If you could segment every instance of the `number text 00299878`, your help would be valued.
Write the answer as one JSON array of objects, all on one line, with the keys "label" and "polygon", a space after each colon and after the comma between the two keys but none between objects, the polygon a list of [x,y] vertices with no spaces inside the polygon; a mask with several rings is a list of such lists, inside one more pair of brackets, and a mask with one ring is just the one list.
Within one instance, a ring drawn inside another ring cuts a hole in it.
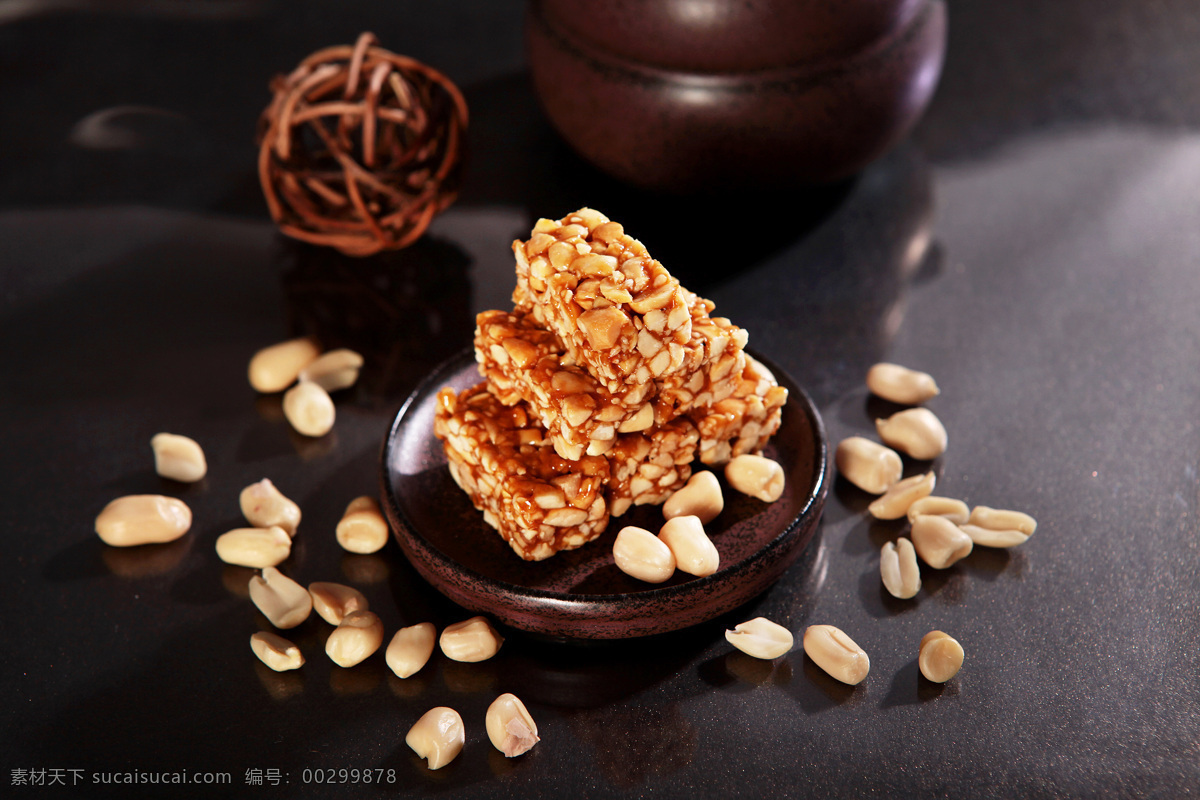
[{"label": "number text 00299878", "polygon": [[397,778],[395,769],[377,768],[373,769],[343,768],[339,769],[329,768],[307,768],[301,771],[301,781],[306,784],[375,783],[395,783]]}]

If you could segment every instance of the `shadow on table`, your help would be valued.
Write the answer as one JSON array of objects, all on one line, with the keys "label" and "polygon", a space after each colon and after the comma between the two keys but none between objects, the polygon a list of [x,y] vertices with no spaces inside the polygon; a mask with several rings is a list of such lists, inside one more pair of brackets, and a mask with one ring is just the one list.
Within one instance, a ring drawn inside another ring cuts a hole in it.
[{"label": "shadow on table", "polygon": [[653,255],[689,288],[703,294],[716,283],[779,252],[833,213],[853,190],[854,180],[781,192],[752,190],[694,195],[664,195],[629,186],[602,173],[572,151],[547,122],[537,102],[528,73],[523,72],[464,88],[471,109],[470,152],[466,182],[459,203],[468,206],[507,206],[527,209],[527,230],[540,217],[556,218],[587,205],[622,223],[627,233],[643,241]]},{"label": "shadow on table", "polygon": [[348,347],[364,356],[364,364],[356,385],[348,390],[357,404],[373,408],[394,407],[416,384],[446,358],[470,344],[475,322],[471,310],[470,258],[454,243],[427,235],[409,247],[364,258],[351,258],[331,249],[280,238],[278,252],[289,327],[295,335],[315,336],[325,350]]}]

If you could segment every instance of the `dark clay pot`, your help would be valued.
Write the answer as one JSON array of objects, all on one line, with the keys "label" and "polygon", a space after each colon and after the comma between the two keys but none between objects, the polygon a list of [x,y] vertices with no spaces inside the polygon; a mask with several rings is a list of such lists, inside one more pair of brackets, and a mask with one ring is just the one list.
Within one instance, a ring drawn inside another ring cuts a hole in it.
[{"label": "dark clay pot", "polygon": [[920,117],[935,90],[945,49],[946,9],[939,0],[570,0],[530,0],[526,28],[529,62],[536,91],[552,124],[581,155],[607,173],[637,186],[676,193],[827,182],[853,174],[897,142]]}]

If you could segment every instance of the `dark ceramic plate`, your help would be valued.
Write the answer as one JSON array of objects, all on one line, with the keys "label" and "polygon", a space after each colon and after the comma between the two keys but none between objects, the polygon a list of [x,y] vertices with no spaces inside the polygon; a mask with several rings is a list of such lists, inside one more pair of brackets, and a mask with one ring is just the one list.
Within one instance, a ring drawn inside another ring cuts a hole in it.
[{"label": "dark ceramic plate", "polygon": [[580,639],[623,639],[674,631],[712,619],[752,599],[773,584],[809,543],[824,505],[828,480],[826,439],[820,417],[808,396],[780,369],[760,358],[790,392],[781,427],[765,453],[783,465],[788,480],[782,498],[769,505],[730,490],[720,474],[725,493],[726,507],[706,528],[721,556],[720,570],[702,579],[679,572],[664,584],[652,585],[635,580],[616,569],[610,549],[619,528],[633,524],[656,532],[663,524],[660,506],[638,506],[610,524],[606,532],[587,545],[540,562],[523,562],[484,520],[449,474],[442,446],[432,433],[437,391],[446,385],[460,391],[481,381],[471,351],[465,351],[442,365],[419,385],[398,412],[382,449],[381,491],[387,516],[407,557],[422,576],[447,597],[472,612],[483,614],[516,628],[550,636]]}]

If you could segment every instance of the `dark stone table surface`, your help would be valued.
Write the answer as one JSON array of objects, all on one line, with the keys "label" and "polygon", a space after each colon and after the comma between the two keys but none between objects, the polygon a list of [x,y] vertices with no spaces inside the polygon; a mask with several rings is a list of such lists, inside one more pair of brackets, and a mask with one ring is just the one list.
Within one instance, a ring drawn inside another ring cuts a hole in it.
[{"label": "dark stone table surface", "polygon": [[[0,519],[4,645],[0,652],[0,784],[6,797],[210,796],[673,797],[1189,797],[1200,787],[1200,78],[1200,6],[1187,0],[949,2],[949,43],[942,81],[929,111],[904,144],[845,184],[796,192],[664,199],[624,188],[581,163],[543,120],[527,78],[518,3],[235,0],[124,2],[0,2]],[[246,638],[265,623],[244,595],[249,570],[222,565],[212,542],[239,522],[238,491],[268,476],[305,512],[288,572],[303,582],[337,579],[362,588],[390,631],[426,619],[441,627],[466,616],[420,581],[393,541],[376,557],[342,554],[332,531],[350,497],[377,491],[379,444],[404,397],[438,362],[469,344],[475,312],[507,305],[513,279],[509,243],[540,218],[588,204],[618,219],[689,287],[708,297],[815,398],[832,441],[872,431],[882,407],[863,387],[867,367],[884,359],[932,372],[943,392],[928,404],[949,429],[949,452],[935,463],[939,493],[1035,515],[1037,534],[1013,551],[979,551],[947,571],[929,571],[916,599],[896,602],[879,588],[878,549],[904,526],[870,521],[865,494],[838,479],[812,545],[776,586],[731,616],[655,640],[584,646],[535,639],[512,630],[497,658],[472,666],[436,657],[413,679],[395,679],[379,655],[348,671],[319,652],[329,627],[314,619],[292,633],[310,660],[299,673],[273,674],[252,658]],[[364,262],[286,242],[268,219],[255,176],[254,128],[271,78],[321,46],[352,41],[361,30],[444,71],[461,86],[471,109],[471,158],[460,199],[411,250]],[[256,397],[244,375],[255,349],[302,332],[356,345],[368,359],[360,385],[338,398],[335,431],[316,441],[291,434],[275,397]],[[759,614],[791,627],[835,623],[871,654],[871,675],[855,689],[832,682],[799,649],[771,664],[740,656],[724,640],[723,629]],[[94,516],[116,495],[160,492],[182,497],[196,513],[194,529],[177,544],[144,551],[107,549],[92,532]],[[413,720],[436,704],[456,707],[467,721],[467,748],[449,768],[429,773],[402,741]],[[507,761],[486,742],[483,711],[503,691],[520,694],[540,726],[542,742],[526,756]],[[155,476],[148,441],[160,429],[190,435],[206,447],[210,475],[188,487]],[[919,677],[916,645],[931,628],[951,632],[967,652],[963,671],[943,687]]]}]

